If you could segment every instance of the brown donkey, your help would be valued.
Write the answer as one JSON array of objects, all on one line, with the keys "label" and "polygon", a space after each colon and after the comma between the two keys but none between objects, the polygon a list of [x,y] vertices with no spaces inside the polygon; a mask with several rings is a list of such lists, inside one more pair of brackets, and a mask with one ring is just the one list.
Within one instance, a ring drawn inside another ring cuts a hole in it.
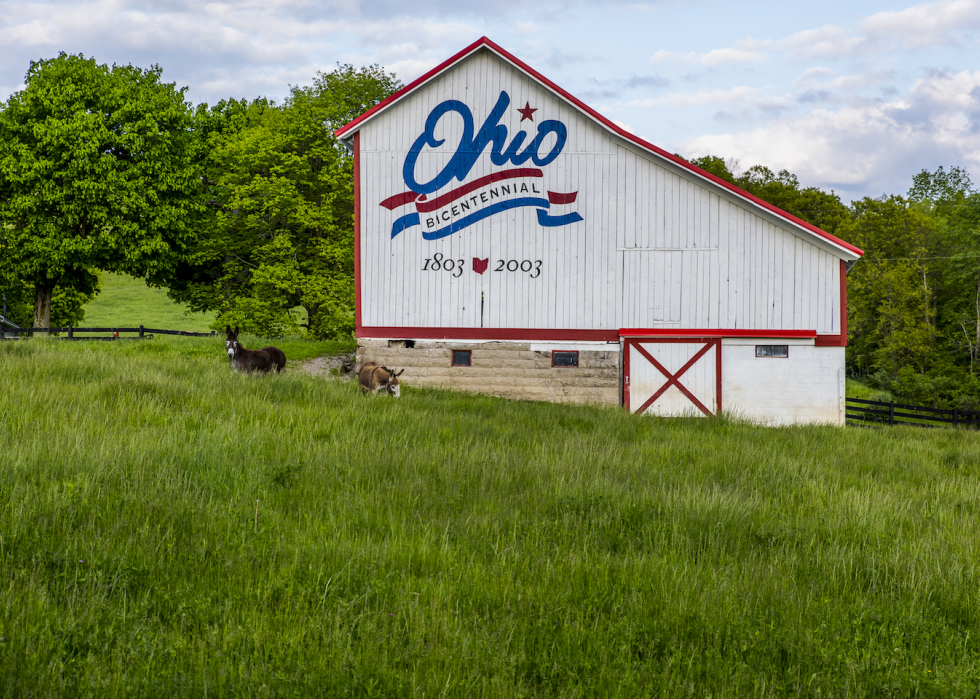
[{"label": "brown donkey", "polygon": [[400,383],[398,377],[404,373],[404,369],[396,373],[386,367],[380,366],[374,362],[367,362],[361,368],[358,373],[359,384],[362,393],[372,392],[377,393],[384,392],[396,398],[400,397]]},{"label": "brown donkey", "polygon": [[286,358],[284,353],[276,347],[266,347],[260,350],[250,350],[242,347],[238,340],[239,326],[233,332],[230,327],[226,325],[226,349],[232,369],[238,372],[250,373],[254,371],[265,373],[274,370],[278,373],[284,369],[286,364]]}]

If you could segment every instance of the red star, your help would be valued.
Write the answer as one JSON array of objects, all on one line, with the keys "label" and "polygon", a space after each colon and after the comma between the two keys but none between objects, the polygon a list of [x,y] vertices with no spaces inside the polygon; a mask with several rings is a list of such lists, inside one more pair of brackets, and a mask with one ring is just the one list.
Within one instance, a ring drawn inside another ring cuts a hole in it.
[{"label": "red star", "polygon": [[528,101],[523,109],[518,109],[517,111],[522,114],[521,123],[525,120],[531,120],[533,123],[533,113],[538,109],[531,109]]}]

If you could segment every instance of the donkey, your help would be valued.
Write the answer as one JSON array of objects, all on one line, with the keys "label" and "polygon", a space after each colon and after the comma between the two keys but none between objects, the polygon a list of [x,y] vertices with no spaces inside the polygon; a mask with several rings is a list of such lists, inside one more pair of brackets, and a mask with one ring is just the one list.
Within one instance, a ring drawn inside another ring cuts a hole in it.
[{"label": "donkey", "polygon": [[266,373],[274,369],[277,373],[285,369],[286,359],[285,354],[277,348],[271,346],[258,350],[250,350],[243,347],[238,341],[239,325],[233,332],[230,326],[226,326],[226,348],[231,368],[236,371],[248,373],[255,371]]},{"label": "donkey", "polygon": [[396,373],[386,367],[380,366],[374,362],[368,362],[363,365],[358,373],[359,384],[362,393],[372,392],[377,393],[384,392],[396,398],[400,397],[400,383],[398,377],[404,373],[404,369]]}]

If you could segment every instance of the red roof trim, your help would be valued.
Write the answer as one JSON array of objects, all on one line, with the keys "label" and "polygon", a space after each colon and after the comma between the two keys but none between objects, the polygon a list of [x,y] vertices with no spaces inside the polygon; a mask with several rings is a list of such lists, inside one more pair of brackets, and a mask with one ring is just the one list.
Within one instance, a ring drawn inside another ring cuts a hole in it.
[{"label": "red roof trim", "polygon": [[539,341],[592,341],[617,342],[619,338],[617,330],[500,328],[406,327],[356,326],[356,336],[360,338],[456,340],[516,340]]},{"label": "red roof trim", "polygon": [[833,244],[859,256],[864,255],[862,250],[785,211],[670,153],[629,133],[576,98],[487,38],[483,37],[425,74],[346,125],[335,131],[336,138],[342,138],[359,125],[470,54],[485,46],[573,104],[619,136],[729,191]]},{"label": "red roof trim", "polygon": [[680,338],[706,341],[710,338],[763,338],[815,339],[819,346],[822,338],[829,338],[835,345],[839,337],[819,335],[815,330],[727,329],[623,329],[616,330],[572,329],[489,328],[441,327],[390,327],[374,326],[368,327],[357,325],[356,335],[360,338],[454,340],[570,341],[592,341],[615,342],[627,338]]},{"label": "red roof trim", "polygon": [[772,338],[805,339],[818,338],[816,330],[777,330],[755,329],[637,329],[619,329],[620,337],[689,337],[693,340],[697,338]]},{"label": "red roof trim", "polygon": [[343,139],[345,134],[364,121],[370,118],[376,113],[385,109],[391,104],[400,99],[471,53],[484,44],[493,45],[485,36],[478,40],[438,66],[434,68],[347,124],[336,130],[333,135],[339,139]]}]

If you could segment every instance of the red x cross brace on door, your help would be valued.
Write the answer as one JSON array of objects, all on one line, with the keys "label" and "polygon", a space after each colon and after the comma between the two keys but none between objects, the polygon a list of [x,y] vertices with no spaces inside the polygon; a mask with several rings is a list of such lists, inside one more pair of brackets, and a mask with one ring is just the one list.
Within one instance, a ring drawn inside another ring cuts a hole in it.
[{"label": "red x cross brace on door", "polygon": [[[721,338],[700,338],[666,339],[658,338],[646,340],[638,339],[626,341],[627,356],[626,375],[627,406],[629,407],[630,378],[629,373],[630,355],[635,351],[660,372],[667,380],[634,412],[643,413],[661,397],[673,385],[708,417],[715,414],[685,386],[680,381],[684,374],[700,360],[706,353],[715,347],[715,401],[718,412],[721,408]],[[673,343],[695,344],[703,342],[703,346],[675,373],[671,372],[642,346],[641,342],[662,344]]]}]

